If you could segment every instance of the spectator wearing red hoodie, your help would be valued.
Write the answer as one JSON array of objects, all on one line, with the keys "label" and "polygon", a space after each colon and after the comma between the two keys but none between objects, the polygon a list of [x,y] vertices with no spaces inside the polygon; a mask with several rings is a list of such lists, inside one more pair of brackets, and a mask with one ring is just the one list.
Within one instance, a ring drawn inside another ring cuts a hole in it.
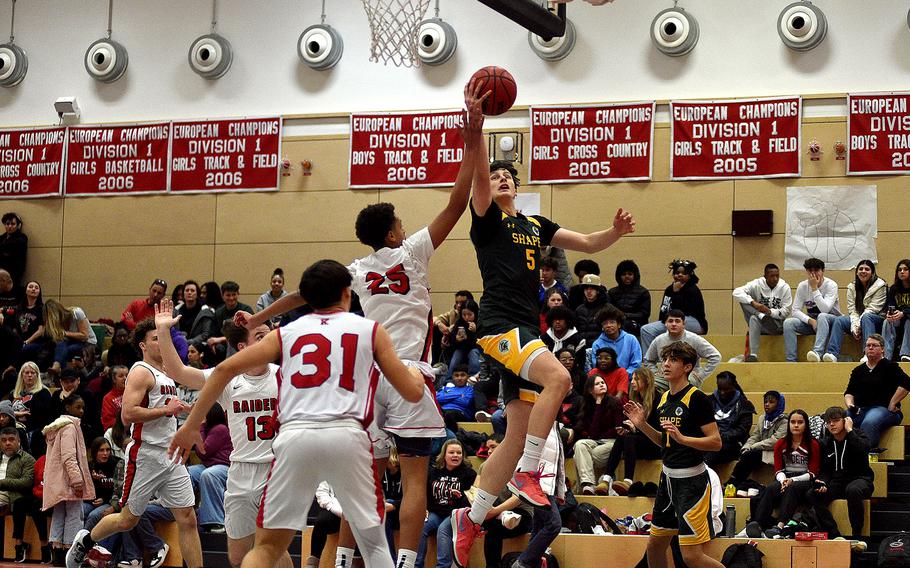
[{"label": "spectator wearing red hoodie", "polygon": [[112,389],[104,396],[102,401],[101,418],[102,426],[105,431],[113,426],[116,421],[116,416],[120,414],[122,406],[122,399],[124,392],[126,380],[129,370],[127,367],[118,365],[111,367],[110,372],[113,384]]}]

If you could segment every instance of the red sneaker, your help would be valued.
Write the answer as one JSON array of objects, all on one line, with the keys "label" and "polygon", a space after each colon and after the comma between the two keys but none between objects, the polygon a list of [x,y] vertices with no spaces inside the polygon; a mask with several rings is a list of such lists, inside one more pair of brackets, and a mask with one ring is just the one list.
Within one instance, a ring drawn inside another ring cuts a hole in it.
[{"label": "red sneaker", "polygon": [[552,474],[543,474],[539,471],[527,472],[517,471],[507,485],[509,490],[527,504],[538,507],[550,507],[549,497],[540,487],[539,480],[545,476],[552,476]]},{"label": "red sneaker", "polygon": [[92,568],[108,568],[113,566],[113,558],[111,553],[103,547],[97,545],[88,552],[83,565]]},{"label": "red sneaker", "polygon": [[459,568],[467,568],[470,556],[471,549],[476,538],[484,534],[485,532],[479,524],[473,522],[468,515],[470,508],[463,508],[452,511],[451,518],[453,535],[454,563]]}]

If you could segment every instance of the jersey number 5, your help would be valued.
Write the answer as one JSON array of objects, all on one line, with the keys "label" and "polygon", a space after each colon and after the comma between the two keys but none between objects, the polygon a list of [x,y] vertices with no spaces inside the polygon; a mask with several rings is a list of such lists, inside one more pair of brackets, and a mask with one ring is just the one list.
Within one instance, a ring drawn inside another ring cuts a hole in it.
[{"label": "jersey number 5", "polygon": [[529,270],[534,270],[536,266],[535,249],[527,248],[526,251],[527,265]]},{"label": "jersey number 5", "polygon": [[[308,374],[297,372],[291,376],[291,383],[294,387],[303,389],[318,387],[325,383],[331,376],[331,366],[328,358],[332,351],[333,346],[329,339],[320,334],[307,334],[299,337],[292,346],[290,354],[295,357],[307,346],[315,346],[314,350],[303,353],[301,360],[302,365],[310,365],[315,367],[315,372]],[[357,334],[346,333],[341,336],[341,345],[343,356],[343,362],[338,386],[353,393],[355,385],[353,375],[359,338]]]},{"label": "jersey number 5", "polygon": [[[391,292],[404,295],[410,292],[410,285],[408,276],[405,272],[402,264],[399,264],[388,270],[384,275],[376,272],[368,272],[365,278],[367,283],[367,287],[372,294],[387,294]],[[388,286],[384,286],[387,280],[389,282]]]}]

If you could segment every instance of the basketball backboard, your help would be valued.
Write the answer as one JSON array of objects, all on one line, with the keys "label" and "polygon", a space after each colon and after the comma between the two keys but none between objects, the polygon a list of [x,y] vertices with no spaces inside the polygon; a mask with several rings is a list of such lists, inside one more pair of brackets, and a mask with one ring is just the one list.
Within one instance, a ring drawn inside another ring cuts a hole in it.
[{"label": "basketball backboard", "polygon": [[561,37],[565,34],[566,24],[566,3],[559,3],[553,12],[547,8],[548,3],[537,0],[479,0],[479,1],[537,35],[547,40],[554,37]]}]

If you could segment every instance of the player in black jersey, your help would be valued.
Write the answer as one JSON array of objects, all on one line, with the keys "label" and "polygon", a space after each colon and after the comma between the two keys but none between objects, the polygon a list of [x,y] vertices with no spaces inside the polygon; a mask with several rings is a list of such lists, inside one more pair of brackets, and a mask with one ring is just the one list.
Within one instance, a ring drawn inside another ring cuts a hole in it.
[{"label": "player in black jersey", "polygon": [[662,448],[663,469],[652,515],[652,523],[647,550],[649,568],[665,568],[667,564],[667,550],[674,535],[678,534],[683,558],[691,568],[721,568],[722,564],[705,553],[703,545],[715,536],[711,508],[711,484],[704,460],[704,452],[717,451],[722,445],[711,402],[708,396],[687,381],[699,357],[693,347],[683,342],[674,342],[662,348],[660,355],[663,361],[664,376],[669,380],[670,389],[663,394],[659,403],[657,417],[660,424],[650,425],[640,404],[630,401],[624,406],[624,411],[637,429]]},{"label": "player in black jersey", "polygon": [[474,187],[471,202],[472,225],[470,233],[483,280],[484,292],[480,302],[478,342],[485,354],[500,370],[508,423],[505,438],[478,480],[478,491],[470,509],[457,509],[452,514],[455,564],[466,567],[474,539],[481,534],[480,526],[507,480],[512,492],[534,506],[550,507],[549,498],[540,490],[538,469],[542,448],[562,402],[571,385],[569,373],[540,340],[538,295],[541,249],[550,245],[588,253],[601,252],[626,234],[634,231],[635,223],[631,214],[619,209],[608,229],[587,234],[570,231],[541,216],[525,216],[516,209],[517,172],[511,163],[499,161],[490,165],[490,184]]}]

